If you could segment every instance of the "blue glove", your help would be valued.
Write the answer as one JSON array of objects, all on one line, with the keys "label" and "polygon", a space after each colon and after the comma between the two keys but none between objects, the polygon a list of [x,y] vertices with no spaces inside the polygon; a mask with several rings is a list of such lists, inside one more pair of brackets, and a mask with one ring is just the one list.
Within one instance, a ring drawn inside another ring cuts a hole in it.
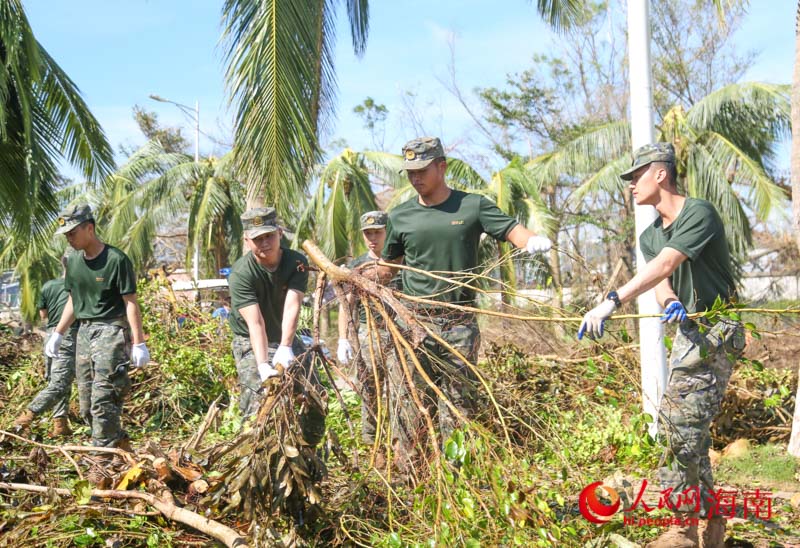
[{"label": "blue glove", "polygon": [[677,301],[673,301],[664,309],[664,314],[661,318],[661,322],[664,323],[682,322],[687,319],[687,312],[681,302]]}]

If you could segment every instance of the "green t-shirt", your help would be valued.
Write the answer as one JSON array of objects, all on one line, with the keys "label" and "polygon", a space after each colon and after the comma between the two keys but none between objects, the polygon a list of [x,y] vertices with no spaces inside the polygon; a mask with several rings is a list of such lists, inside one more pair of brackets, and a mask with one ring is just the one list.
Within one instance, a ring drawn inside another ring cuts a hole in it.
[{"label": "green t-shirt", "polygon": [[[482,196],[452,189],[450,196],[443,203],[429,207],[421,205],[416,197],[397,206],[389,214],[383,257],[390,260],[403,256],[406,265],[422,270],[448,276],[445,272],[463,273],[473,271],[478,267],[478,247],[481,234],[485,233],[502,242],[518,222],[505,214],[494,204]],[[437,280],[423,274],[402,270],[403,291],[409,295],[426,296],[439,301],[463,304],[473,304],[476,291],[460,286],[454,286],[442,280]],[[461,282],[470,282],[459,275]]]},{"label": "green t-shirt", "polygon": [[[352,270],[367,262],[377,260],[369,255],[369,251],[354,259],[346,266]],[[367,322],[366,313],[359,297],[356,301],[359,323],[365,323]],[[400,290],[402,287],[402,283],[400,275],[396,275],[386,286],[395,290]],[[372,313],[373,319],[379,324],[383,323],[382,315],[373,308]],[[391,315],[395,312],[387,307],[386,311]]]},{"label": "green t-shirt", "polygon": [[703,199],[687,198],[682,209],[676,219],[666,229],[662,227],[662,221],[660,217],[641,234],[639,246],[644,256],[648,262],[658,255],[664,247],[669,247],[681,252],[688,257],[670,276],[670,281],[675,292],[688,312],[701,312],[711,307],[718,296],[726,302],[736,297],[736,282],[730,259],[728,244],[722,220],[713,205]]},{"label": "green t-shirt", "polygon": [[48,281],[43,285],[36,305],[39,310],[45,309],[48,315],[46,328],[49,329],[56,327],[61,317],[65,305],[70,294],[64,288],[65,282],[63,277]]},{"label": "green t-shirt", "polygon": [[122,296],[136,293],[136,277],[132,263],[125,253],[115,247],[105,244],[103,251],[96,257],[90,260],[85,259],[84,253],[73,253],[68,260],[64,287],[72,297],[75,319],[80,320],[114,319],[126,316],[126,310]]},{"label": "green t-shirt", "polygon": [[279,343],[281,338],[283,311],[287,292],[291,289],[306,293],[308,282],[308,262],[305,256],[294,250],[282,248],[282,258],[276,270],[272,273],[259,264],[251,252],[238,259],[233,265],[229,278],[229,289],[231,297],[231,309],[229,320],[233,333],[246,337],[250,335],[246,322],[240,313],[240,309],[253,304],[258,305],[264,320],[269,343]]}]

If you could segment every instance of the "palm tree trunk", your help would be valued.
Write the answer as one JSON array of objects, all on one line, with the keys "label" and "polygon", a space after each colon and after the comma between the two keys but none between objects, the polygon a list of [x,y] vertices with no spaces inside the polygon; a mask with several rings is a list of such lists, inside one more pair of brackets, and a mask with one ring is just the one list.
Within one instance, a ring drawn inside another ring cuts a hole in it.
[{"label": "palm tree trunk", "polygon": [[[793,226],[797,245],[800,251],[800,0],[797,7],[796,26],[795,63],[792,89],[791,104],[792,139],[791,161]],[[792,428],[788,451],[792,456],[800,457],[800,385],[798,385]]]}]

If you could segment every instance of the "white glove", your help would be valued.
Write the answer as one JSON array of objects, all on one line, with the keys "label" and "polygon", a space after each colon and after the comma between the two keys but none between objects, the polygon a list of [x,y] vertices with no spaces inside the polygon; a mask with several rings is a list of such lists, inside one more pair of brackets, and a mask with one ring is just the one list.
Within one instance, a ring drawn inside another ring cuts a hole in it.
[{"label": "white glove", "polygon": [[263,382],[272,377],[279,375],[279,372],[275,369],[267,362],[264,362],[258,365],[258,372],[260,376],[262,382]]},{"label": "white glove", "polygon": [[45,347],[45,355],[51,358],[57,358],[59,349],[62,342],[63,336],[57,332],[53,331],[48,340]]},{"label": "white glove", "polygon": [[546,237],[542,236],[538,236],[534,235],[529,238],[526,245],[526,249],[530,254],[541,253],[549,251],[552,245],[550,239]]},{"label": "white glove", "polygon": [[339,339],[338,342],[337,354],[337,358],[340,363],[344,365],[348,364],[352,358],[354,353],[351,345],[348,339]]},{"label": "white glove", "polygon": [[133,368],[140,368],[146,365],[150,360],[150,355],[145,343],[140,343],[132,346],[132,350],[131,363]]},{"label": "white glove", "polygon": [[294,353],[291,347],[286,345],[282,345],[277,348],[272,361],[272,366],[274,367],[279,364],[288,369],[292,363],[295,359]]},{"label": "white glove", "polygon": [[604,321],[610,317],[616,309],[616,304],[611,299],[605,299],[602,303],[590,311],[585,315],[577,335],[578,339],[582,339],[585,333],[589,338],[594,339],[602,337],[604,329]]}]

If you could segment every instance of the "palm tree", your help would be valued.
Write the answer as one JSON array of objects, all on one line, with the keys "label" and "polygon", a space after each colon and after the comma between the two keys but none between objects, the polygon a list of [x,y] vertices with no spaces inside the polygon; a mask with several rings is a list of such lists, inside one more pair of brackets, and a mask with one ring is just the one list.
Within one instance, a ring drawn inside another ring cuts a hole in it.
[{"label": "palm tree", "polygon": [[40,239],[51,225],[59,206],[56,196],[59,159],[64,158],[88,179],[98,181],[113,169],[113,153],[104,133],[84,102],[76,86],[35,38],[19,0],[0,0],[0,129],[0,228],[12,230],[21,238]]},{"label": "palm tree", "polygon": [[122,167],[108,178],[92,199],[97,205],[98,226],[109,243],[118,246],[128,254],[139,272],[143,272],[152,262],[157,229],[181,215],[187,215],[187,265],[191,260],[189,256],[197,240],[201,241],[201,248],[206,264],[213,265],[213,272],[240,257],[242,232],[240,216],[244,208],[244,188],[233,176],[233,162],[230,154],[220,158],[208,157],[196,162],[191,156],[181,153],[167,152],[158,141],[150,141],[134,153]]},{"label": "palm tree", "polygon": [[[733,252],[741,257],[751,242],[751,227],[748,211],[760,220],[766,220],[772,210],[785,199],[785,194],[769,175],[777,145],[789,129],[790,107],[788,86],[753,82],[727,85],[711,93],[684,111],[682,107],[675,107],[668,112],[657,129],[657,140],[673,142],[676,149],[679,177],[689,195],[710,200],[726,221],[726,232]],[[555,168],[584,178],[570,198],[577,203],[587,197],[605,193],[623,196],[627,185],[617,176],[630,162],[628,155],[605,155],[602,150],[583,158],[566,157]],[[591,164],[586,158],[597,160],[604,158],[604,165],[593,174],[586,170]],[[616,142],[606,131],[607,143]],[[615,147],[619,149],[624,143],[617,139]],[[599,130],[610,130],[611,126]]]},{"label": "palm tree", "polygon": [[[223,9],[224,40],[228,67],[226,74],[231,103],[237,104],[234,154],[248,188],[248,207],[262,203],[265,199],[280,206],[285,217],[290,217],[289,204],[297,202],[310,181],[313,168],[321,159],[318,135],[327,130],[333,113],[333,101],[336,90],[333,57],[335,13],[340,4],[336,1],[290,0],[226,0]],[[557,30],[564,29],[583,15],[585,0],[537,0],[536,7],[542,18]],[[345,4],[354,51],[358,56],[364,53],[368,33],[369,9],[368,0],[347,0]]]},{"label": "palm tree", "polygon": [[[305,0],[226,0],[223,9],[224,32],[222,37],[226,44],[228,67],[226,75],[232,102],[238,104],[236,119],[235,156],[248,186],[249,204],[255,204],[265,198],[283,208],[282,215],[287,216],[288,204],[295,202],[305,188],[311,171],[321,158],[318,137],[320,131],[327,129],[333,110],[333,99],[335,95],[335,75],[333,63],[334,31],[337,2]],[[354,50],[358,56],[364,52],[368,31],[368,0],[348,0],[346,4]]]}]

